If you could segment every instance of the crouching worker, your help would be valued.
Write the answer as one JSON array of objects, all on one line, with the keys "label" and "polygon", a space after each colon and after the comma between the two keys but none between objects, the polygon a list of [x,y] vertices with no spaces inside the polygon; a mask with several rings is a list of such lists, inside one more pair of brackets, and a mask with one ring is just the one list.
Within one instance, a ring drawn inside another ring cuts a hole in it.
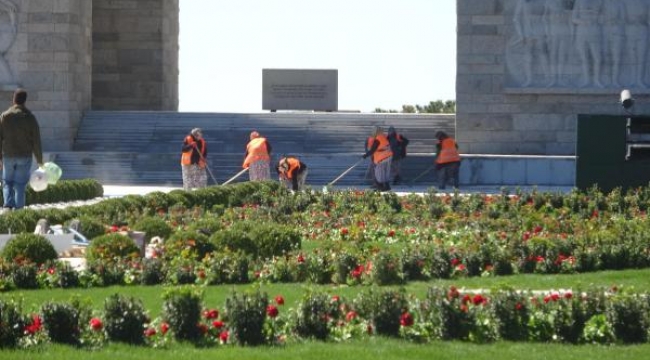
[{"label": "crouching worker", "polygon": [[303,190],[308,172],[307,166],[296,157],[288,156],[280,158],[277,168],[280,180],[286,187],[295,191]]}]

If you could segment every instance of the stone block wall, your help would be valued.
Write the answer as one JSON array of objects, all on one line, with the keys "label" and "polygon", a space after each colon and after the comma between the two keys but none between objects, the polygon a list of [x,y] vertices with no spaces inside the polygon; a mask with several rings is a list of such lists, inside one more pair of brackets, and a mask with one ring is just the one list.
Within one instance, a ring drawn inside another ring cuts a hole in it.
[{"label": "stone block wall", "polygon": [[[13,92],[16,87],[24,87],[28,92],[27,105],[37,116],[41,129],[41,135],[45,152],[70,149],[83,111],[90,107],[91,69],[91,18],[92,2],[85,0],[13,0],[16,6],[15,23],[17,31],[13,42],[4,55],[9,72],[3,72],[3,78],[0,87],[0,107],[5,108],[10,106]],[[7,26],[8,12],[0,12],[3,36],[9,34]]]},{"label": "stone block wall", "polygon": [[[614,53],[616,42],[608,42],[606,23],[595,26],[601,37],[598,48],[586,63],[582,62],[581,43],[576,43],[575,24],[571,24],[573,33],[563,34],[559,25],[550,28],[558,39],[542,38],[522,40],[519,36],[520,25],[524,23],[524,32],[535,32],[527,25],[536,24],[535,11],[522,16],[521,7],[531,5],[543,7],[547,4],[556,3],[562,11],[555,12],[559,16],[566,16],[587,2],[600,3],[592,0],[457,0],[457,137],[462,153],[474,154],[575,155],[577,114],[600,114],[625,115],[618,101],[622,88],[630,88],[636,101],[635,114],[650,114],[650,90],[646,84],[650,84],[647,54],[633,55],[627,45],[621,46],[621,56]],[[631,9],[636,6],[650,8],[650,0],[622,0],[616,3]],[[558,55],[552,51],[553,45],[563,43],[567,53]],[[642,74],[634,75],[640,63],[644,69],[638,70]],[[614,60],[618,56],[623,60],[621,65]],[[562,56],[560,61],[551,60],[555,56]],[[625,44],[632,44],[628,34]],[[629,28],[623,28],[623,33],[629,34]],[[611,10],[599,9],[603,14]]]},{"label": "stone block wall", "polygon": [[179,7],[178,0],[125,0],[121,1],[105,0],[93,0],[93,23],[92,108],[96,110],[169,110],[176,111],[178,106],[178,39],[179,27],[178,23]]}]

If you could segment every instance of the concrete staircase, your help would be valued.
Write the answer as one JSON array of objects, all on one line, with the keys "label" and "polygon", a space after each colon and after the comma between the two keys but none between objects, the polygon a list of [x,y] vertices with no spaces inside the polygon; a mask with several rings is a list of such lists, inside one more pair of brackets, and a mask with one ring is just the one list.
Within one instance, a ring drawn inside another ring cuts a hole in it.
[{"label": "concrete staircase", "polygon": [[[359,161],[366,139],[371,133],[374,126],[393,126],[410,140],[409,155],[402,166],[404,179],[408,180],[416,177],[432,165],[432,154],[435,148],[434,133],[441,129],[454,137],[455,115],[373,114],[341,113],[275,113],[241,114],[155,112],[116,112],[94,111],[86,113],[82,120],[72,152],[55,153],[51,158],[63,168],[65,179],[94,178],[105,184],[178,186],[182,184],[180,168],[180,148],[184,137],[195,127],[202,127],[208,146],[208,165],[217,182],[222,183],[241,170],[241,163],[250,131],[256,130],[269,139],[272,146],[274,163],[283,154],[297,155],[309,166],[308,185],[322,185],[331,181],[348,168]],[[361,164],[339,181],[338,185],[364,185],[367,161]],[[433,183],[433,172],[417,181],[422,184]],[[247,180],[247,176],[242,176],[239,181]],[[209,177],[210,185],[214,181]]]}]

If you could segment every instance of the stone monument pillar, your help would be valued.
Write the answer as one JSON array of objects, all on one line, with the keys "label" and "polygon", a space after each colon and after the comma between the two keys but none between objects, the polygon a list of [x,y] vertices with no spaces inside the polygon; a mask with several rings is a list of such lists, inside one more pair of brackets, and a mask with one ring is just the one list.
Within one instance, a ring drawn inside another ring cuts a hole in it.
[{"label": "stone monument pillar", "polygon": [[101,0],[93,0],[93,52],[92,109],[97,110],[169,110],[176,111],[178,107],[178,66],[179,0],[150,0],[146,1],[128,0],[123,1]]},{"label": "stone monument pillar", "polygon": [[27,0],[0,0],[0,109],[4,110],[11,105],[12,94],[16,87],[24,87],[28,92],[27,106],[37,115],[41,129],[44,151],[70,150],[82,113],[90,107],[91,65],[91,20],[92,2],[85,0],[51,1]]}]

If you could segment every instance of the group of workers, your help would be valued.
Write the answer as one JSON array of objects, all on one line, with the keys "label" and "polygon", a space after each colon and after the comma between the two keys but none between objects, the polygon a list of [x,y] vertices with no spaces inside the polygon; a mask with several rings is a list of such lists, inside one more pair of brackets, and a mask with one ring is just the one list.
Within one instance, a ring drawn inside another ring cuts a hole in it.
[{"label": "group of workers", "polygon": [[[372,135],[366,141],[363,159],[371,158],[367,174],[371,176],[373,183],[372,187],[380,191],[391,191],[391,181],[395,185],[403,182],[400,174],[402,161],[406,156],[409,140],[390,126],[386,135],[381,127],[375,127]],[[187,190],[207,186],[207,145],[200,128],[194,128],[185,138],[183,143],[181,160],[183,183],[183,188]],[[438,189],[444,189],[449,182],[455,188],[459,188],[459,170],[461,160],[455,140],[442,131],[438,131],[435,135],[437,141],[435,165],[438,175]],[[250,181],[262,181],[271,179],[271,155],[272,147],[268,140],[256,131],[252,131],[247,144],[242,167],[248,170]],[[294,156],[287,156],[283,155],[279,160],[275,168],[280,181],[288,188],[297,191],[304,187],[308,172],[307,165]]]}]

